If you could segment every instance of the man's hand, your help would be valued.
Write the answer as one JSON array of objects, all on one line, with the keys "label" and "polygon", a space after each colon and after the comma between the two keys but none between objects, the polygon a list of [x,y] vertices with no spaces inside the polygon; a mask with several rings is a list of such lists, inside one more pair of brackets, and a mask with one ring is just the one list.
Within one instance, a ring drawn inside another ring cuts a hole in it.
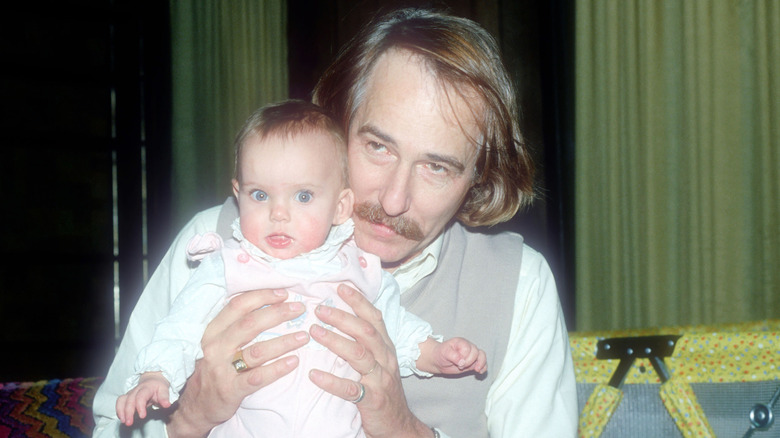
[{"label": "man's hand", "polygon": [[203,358],[196,363],[194,373],[188,380],[178,402],[178,407],[172,414],[167,428],[170,437],[202,437],[207,435],[212,428],[224,422],[234,415],[244,398],[292,371],[298,364],[298,358],[294,356],[280,357],[306,344],[309,339],[306,332],[293,333],[251,345],[243,351],[243,358],[249,368],[239,374],[232,364],[235,353],[259,334],[283,322],[295,319],[305,311],[301,303],[285,303],[287,291],[259,290],[247,292],[233,298],[208,326],[202,339]]},{"label": "man's hand", "polygon": [[[432,437],[432,431],[414,416],[409,409],[402,388],[395,349],[388,335],[381,313],[361,293],[341,284],[338,289],[339,296],[354,310],[355,316],[335,308],[320,306],[317,310],[317,316],[323,322],[336,328],[354,339],[350,339],[313,324],[310,329],[311,337],[345,360],[362,375],[360,382],[365,388],[365,397],[356,405],[360,411],[366,436],[373,438],[386,437]],[[337,377],[319,370],[311,370],[310,379],[323,390],[349,401],[355,400],[359,396],[360,388],[357,382]]]}]

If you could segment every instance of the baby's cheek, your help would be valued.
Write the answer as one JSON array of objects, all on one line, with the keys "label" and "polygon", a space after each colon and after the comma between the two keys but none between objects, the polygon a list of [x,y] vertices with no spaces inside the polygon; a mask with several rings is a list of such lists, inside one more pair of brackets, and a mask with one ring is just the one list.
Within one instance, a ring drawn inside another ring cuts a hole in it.
[{"label": "baby's cheek", "polygon": [[323,222],[323,221],[315,217],[307,217],[302,223],[302,228],[300,236],[301,243],[305,246],[307,252],[317,248],[324,243],[330,230],[331,225]]},{"label": "baby's cheek", "polygon": [[254,221],[248,219],[244,220],[242,217],[241,222],[241,232],[246,239],[250,242],[256,246],[261,246],[262,242],[261,243],[262,238],[260,238],[262,229],[262,226]]}]

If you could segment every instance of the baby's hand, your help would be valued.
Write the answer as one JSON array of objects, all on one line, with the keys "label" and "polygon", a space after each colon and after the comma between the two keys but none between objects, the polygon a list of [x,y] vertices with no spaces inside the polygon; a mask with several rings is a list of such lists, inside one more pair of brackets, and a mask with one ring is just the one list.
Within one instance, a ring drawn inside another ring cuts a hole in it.
[{"label": "baby's hand", "polygon": [[456,337],[445,341],[438,345],[434,350],[435,360],[441,374],[461,374],[465,372],[472,371],[481,374],[485,373],[487,370],[486,354],[475,345],[465,339]]},{"label": "baby's hand", "polygon": [[168,392],[169,388],[169,382],[163,377],[161,373],[156,372],[154,373],[144,373],[141,377],[138,385],[132,389],[126,394],[119,397],[116,404],[117,415],[121,423],[131,427],[133,423],[136,412],[141,419],[145,418],[147,413],[147,406],[154,405],[164,408],[170,407]]}]

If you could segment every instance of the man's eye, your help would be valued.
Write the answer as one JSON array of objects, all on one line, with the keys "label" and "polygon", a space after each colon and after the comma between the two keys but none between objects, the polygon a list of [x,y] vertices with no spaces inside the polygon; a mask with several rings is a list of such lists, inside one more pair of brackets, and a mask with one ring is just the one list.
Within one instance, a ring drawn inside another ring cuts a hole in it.
[{"label": "man's eye", "polygon": [[386,151],[386,146],[380,143],[373,141],[368,141],[368,146],[372,151],[377,152],[382,152]]},{"label": "man's eye", "polygon": [[313,199],[313,195],[310,191],[304,190],[297,192],[295,196],[295,200],[302,203],[309,203]]},{"label": "man's eye", "polygon": [[428,166],[429,170],[433,173],[439,175],[447,174],[448,168],[439,164],[435,163],[429,163]]},{"label": "man's eye", "polygon": [[260,190],[255,190],[250,193],[250,197],[253,199],[257,201],[266,201],[268,198],[268,196],[264,191]]}]

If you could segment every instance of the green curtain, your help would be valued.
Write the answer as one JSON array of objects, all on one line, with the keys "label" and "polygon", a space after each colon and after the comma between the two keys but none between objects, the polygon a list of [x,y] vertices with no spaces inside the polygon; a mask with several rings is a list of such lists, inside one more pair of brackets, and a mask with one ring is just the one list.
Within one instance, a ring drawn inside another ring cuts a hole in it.
[{"label": "green curtain", "polygon": [[575,1],[576,98],[575,108],[576,150],[576,273],[577,330],[593,330],[745,321],[780,317],[780,0],[593,0]]},{"label": "green curtain", "polygon": [[259,106],[286,98],[288,94],[286,27],[287,20],[286,1],[279,0],[171,0],[172,88],[173,111],[172,142],[172,195],[174,223],[179,226],[201,209],[221,203],[231,192],[230,182],[233,175],[234,163],[232,141],[246,118]]}]

